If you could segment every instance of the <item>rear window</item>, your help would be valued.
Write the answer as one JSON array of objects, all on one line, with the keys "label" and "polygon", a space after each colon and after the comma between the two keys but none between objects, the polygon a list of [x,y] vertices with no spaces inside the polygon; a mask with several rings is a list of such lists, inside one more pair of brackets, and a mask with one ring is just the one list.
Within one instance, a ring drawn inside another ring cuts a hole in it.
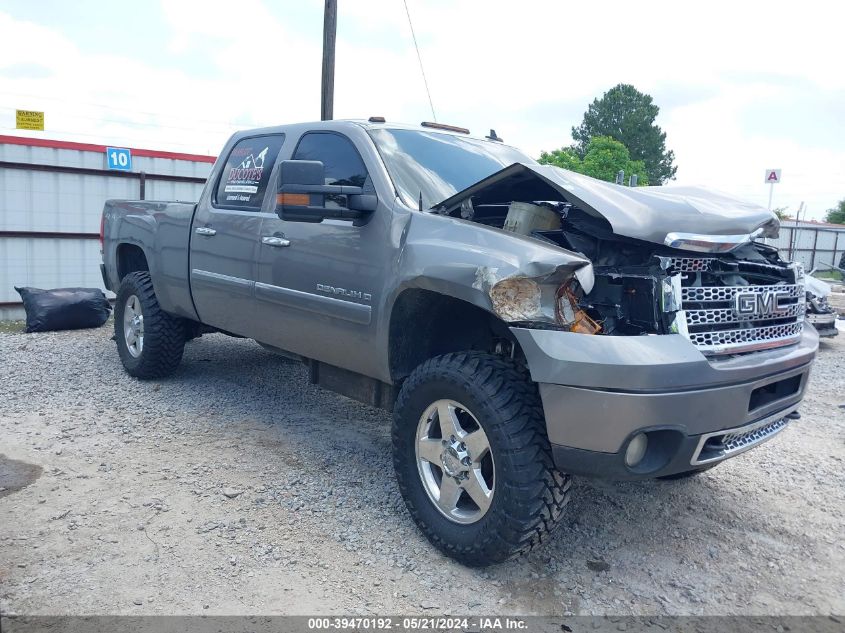
[{"label": "rear window", "polygon": [[271,135],[243,139],[234,146],[227,159],[216,191],[215,204],[220,207],[239,209],[259,210],[262,205],[274,165],[284,140],[284,135]]}]

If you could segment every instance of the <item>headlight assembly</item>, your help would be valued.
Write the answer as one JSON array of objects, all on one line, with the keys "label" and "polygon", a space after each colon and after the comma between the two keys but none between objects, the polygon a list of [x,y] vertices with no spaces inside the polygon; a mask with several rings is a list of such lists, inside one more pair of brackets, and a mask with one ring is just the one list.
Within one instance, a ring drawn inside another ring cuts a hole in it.
[{"label": "headlight assembly", "polygon": [[494,311],[499,317],[508,322],[517,321],[543,321],[548,320],[548,314],[544,314],[542,291],[536,281],[526,278],[509,278],[498,282],[491,288],[490,295]]},{"label": "headlight assembly", "polygon": [[539,283],[533,279],[525,278],[509,278],[497,282],[490,291],[491,302],[495,313],[505,322],[533,322],[546,323],[564,328],[572,332],[594,334],[600,332],[601,326],[588,316],[584,310],[579,307],[577,294],[578,282],[572,279],[562,286]]}]

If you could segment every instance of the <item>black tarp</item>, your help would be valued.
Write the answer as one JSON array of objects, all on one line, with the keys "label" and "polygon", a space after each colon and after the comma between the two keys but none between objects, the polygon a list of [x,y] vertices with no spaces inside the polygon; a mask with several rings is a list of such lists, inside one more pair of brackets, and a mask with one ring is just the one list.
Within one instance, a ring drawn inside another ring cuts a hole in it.
[{"label": "black tarp", "polygon": [[103,292],[95,288],[67,288],[46,290],[28,287],[15,287],[23,302],[26,313],[26,332],[38,332],[100,327],[108,320],[111,307]]}]

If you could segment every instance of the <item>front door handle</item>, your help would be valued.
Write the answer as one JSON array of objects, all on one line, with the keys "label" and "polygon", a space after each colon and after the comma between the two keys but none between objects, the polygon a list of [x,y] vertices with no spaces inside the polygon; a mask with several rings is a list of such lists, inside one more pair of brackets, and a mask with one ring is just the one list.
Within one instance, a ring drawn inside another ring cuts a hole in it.
[{"label": "front door handle", "polygon": [[266,236],[262,238],[262,243],[270,246],[277,247],[286,247],[290,246],[291,242],[287,239],[283,237],[275,236]]},{"label": "front door handle", "polygon": [[208,236],[213,236],[218,232],[214,229],[209,227],[199,227],[195,229],[195,233],[199,235]]}]

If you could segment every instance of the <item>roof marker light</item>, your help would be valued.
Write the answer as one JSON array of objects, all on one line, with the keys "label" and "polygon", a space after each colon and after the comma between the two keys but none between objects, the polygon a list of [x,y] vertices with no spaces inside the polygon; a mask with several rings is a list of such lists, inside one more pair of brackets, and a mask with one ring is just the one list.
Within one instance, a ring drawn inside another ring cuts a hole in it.
[{"label": "roof marker light", "polygon": [[422,127],[437,129],[461,133],[466,134],[470,134],[470,130],[465,128],[450,125],[424,121],[421,124]]}]

